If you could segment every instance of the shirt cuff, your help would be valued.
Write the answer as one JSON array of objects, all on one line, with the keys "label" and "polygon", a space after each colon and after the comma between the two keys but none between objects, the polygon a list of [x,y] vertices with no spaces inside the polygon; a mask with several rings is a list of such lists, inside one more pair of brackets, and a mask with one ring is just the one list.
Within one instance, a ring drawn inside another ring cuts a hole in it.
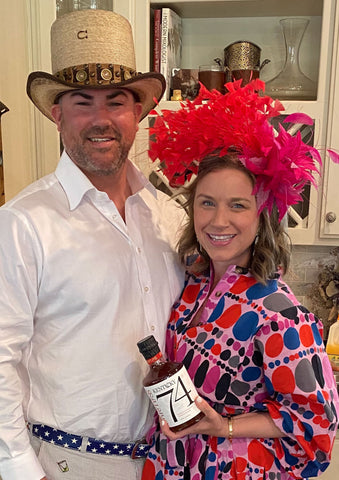
[{"label": "shirt cuff", "polygon": [[14,458],[3,460],[0,465],[0,473],[3,480],[40,480],[46,476],[35,454],[33,448],[31,450]]}]

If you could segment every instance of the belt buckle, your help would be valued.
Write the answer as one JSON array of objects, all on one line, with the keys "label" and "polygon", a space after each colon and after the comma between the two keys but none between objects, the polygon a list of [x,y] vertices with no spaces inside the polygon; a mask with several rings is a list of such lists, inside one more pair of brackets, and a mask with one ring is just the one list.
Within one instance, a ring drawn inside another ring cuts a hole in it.
[{"label": "belt buckle", "polygon": [[146,443],[146,440],[144,439],[140,439],[142,440],[137,440],[135,443],[131,453],[130,456],[132,459],[141,458],[136,456],[138,448],[141,444]]}]

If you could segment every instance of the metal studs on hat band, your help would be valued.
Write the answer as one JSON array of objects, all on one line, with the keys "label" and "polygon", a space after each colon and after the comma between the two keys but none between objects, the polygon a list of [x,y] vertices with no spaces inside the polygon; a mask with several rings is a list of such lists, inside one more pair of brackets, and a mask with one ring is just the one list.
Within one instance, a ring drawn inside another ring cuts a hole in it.
[{"label": "metal studs on hat band", "polygon": [[110,70],[106,68],[105,68],[101,70],[101,78],[104,80],[109,81],[111,80],[113,75],[111,70]]},{"label": "metal studs on hat band", "polygon": [[122,65],[106,64],[87,64],[83,65],[80,65],[67,68],[55,74],[57,78],[68,83],[72,83],[76,85],[93,86],[97,85],[99,86],[117,83],[128,80],[136,76],[137,72],[134,70]]},{"label": "metal studs on hat band", "polygon": [[85,70],[81,70],[77,71],[75,76],[77,81],[81,83],[86,81],[88,76]]}]

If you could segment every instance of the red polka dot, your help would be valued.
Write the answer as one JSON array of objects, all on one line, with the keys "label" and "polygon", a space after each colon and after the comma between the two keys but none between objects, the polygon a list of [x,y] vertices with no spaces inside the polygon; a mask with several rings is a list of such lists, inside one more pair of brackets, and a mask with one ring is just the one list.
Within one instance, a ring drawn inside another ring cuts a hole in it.
[{"label": "red polka dot", "polygon": [[310,347],[314,342],[314,338],[311,327],[308,325],[302,325],[299,332],[300,339],[302,343],[305,347]]},{"label": "red polka dot", "polygon": [[211,332],[214,327],[213,328],[213,324],[209,323],[208,323],[204,325],[204,330],[208,332]]},{"label": "red polka dot", "polygon": [[142,475],[142,480],[148,480],[151,478],[155,478],[155,468],[152,462],[147,458],[144,465]]},{"label": "red polka dot", "polygon": [[169,322],[173,322],[171,323],[175,322],[179,319],[179,315],[177,311],[173,311],[173,309],[170,316]]},{"label": "red polka dot", "polygon": [[305,452],[305,454],[309,456],[311,458],[313,458],[314,455],[314,451],[311,445],[312,442],[310,442],[300,435],[296,435],[296,439],[297,441]]},{"label": "red polka dot", "polygon": [[195,338],[197,335],[197,328],[195,327],[191,327],[193,328],[189,328],[186,333],[187,337],[191,338]]},{"label": "red polka dot", "polygon": [[211,351],[214,355],[219,355],[221,352],[221,346],[218,344],[216,344],[212,346]]},{"label": "red polka dot", "polygon": [[222,328],[228,328],[234,325],[241,315],[241,306],[236,304],[232,306],[223,312],[223,313],[215,322],[216,324]]},{"label": "red polka dot", "polygon": [[295,381],[293,373],[287,366],[280,366],[275,369],[272,376],[272,382],[274,390],[283,393],[289,393],[294,391],[295,387]]},{"label": "red polka dot", "polygon": [[322,417],[320,416],[315,416],[313,419],[313,423],[317,425],[321,425],[320,424],[322,420]]},{"label": "red polka dot", "polygon": [[329,392],[327,391],[322,391],[323,396],[325,400],[329,400]]},{"label": "red polka dot", "polygon": [[328,420],[324,419],[320,422],[320,426],[324,429],[328,429],[330,425],[330,422]]},{"label": "red polka dot", "polygon": [[257,440],[253,440],[249,443],[248,450],[248,457],[249,461],[256,465],[261,466],[265,468],[265,470],[269,471],[274,461],[274,456]]},{"label": "red polka dot", "polygon": [[324,406],[320,403],[318,403],[312,402],[310,405],[311,410],[316,414],[323,415],[324,410]]},{"label": "red polka dot", "polygon": [[180,305],[178,309],[179,311],[183,311],[186,310],[186,306],[184,305]]},{"label": "red polka dot", "polygon": [[282,336],[278,333],[273,335],[267,339],[265,347],[265,353],[270,357],[277,357],[281,352],[283,348],[283,340]]},{"label": "red polka dot", "polygon": [[319,449],[323,451],[328,451],[328,453],[331,449],[331,440],[329,436],[330,435],[324,434],[322,435],[315,435],[312,440],[312,444],[314,449],[314,451]]},{"label": "red polka dot", "polygon": [[200,290],[200,284],[195,284],[197,285],[188,285],[184,291],[183,293],[182,300],[187,303],[191,303],[195,301]]},{"label": "red polka dot", "polygon": [[240,276],[240,277],[233,286],[232,288],[231,286],[230,292],[234,294],[239,294],[243,292],[249,288],[254,284],[257,282],[254,278],[250,278],[245,276]]},{"label": "red polka dot", "polygon": [[308,404],[308,398],[304,396],[295,394],[292,394],[291,399],[292,397],[293,402],[294,402],[300,405],[304,405]]}]

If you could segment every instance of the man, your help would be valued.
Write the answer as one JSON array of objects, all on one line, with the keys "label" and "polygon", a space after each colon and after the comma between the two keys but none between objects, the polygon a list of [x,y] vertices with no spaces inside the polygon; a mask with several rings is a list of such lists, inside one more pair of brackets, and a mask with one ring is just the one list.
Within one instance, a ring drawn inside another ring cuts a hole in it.
[{"label": "man", "polygon": [[52,26],[52,73],[34,72],[28,77],[27,92],[34,104],[57,125],[65,149],[55,172],[35,182],[0,209],[0,423],[0,474],[4,480],[115,479],[134,480],[140,478],[147,447],[142,440],[151,423],[153,411],[143,391],[142,380],[148,368],[137,349],[136,342],[151,333],[163,344],[170,307],[179,292],[183,274],[176,257],[174,234],[183,218],[180,209],[146,180],[127,158],[141,119],[147,115],[164,91],[164,78],[156,73],[136,74],[131,26],[124,18],[112,12],[85,10],[61,16]]}]

